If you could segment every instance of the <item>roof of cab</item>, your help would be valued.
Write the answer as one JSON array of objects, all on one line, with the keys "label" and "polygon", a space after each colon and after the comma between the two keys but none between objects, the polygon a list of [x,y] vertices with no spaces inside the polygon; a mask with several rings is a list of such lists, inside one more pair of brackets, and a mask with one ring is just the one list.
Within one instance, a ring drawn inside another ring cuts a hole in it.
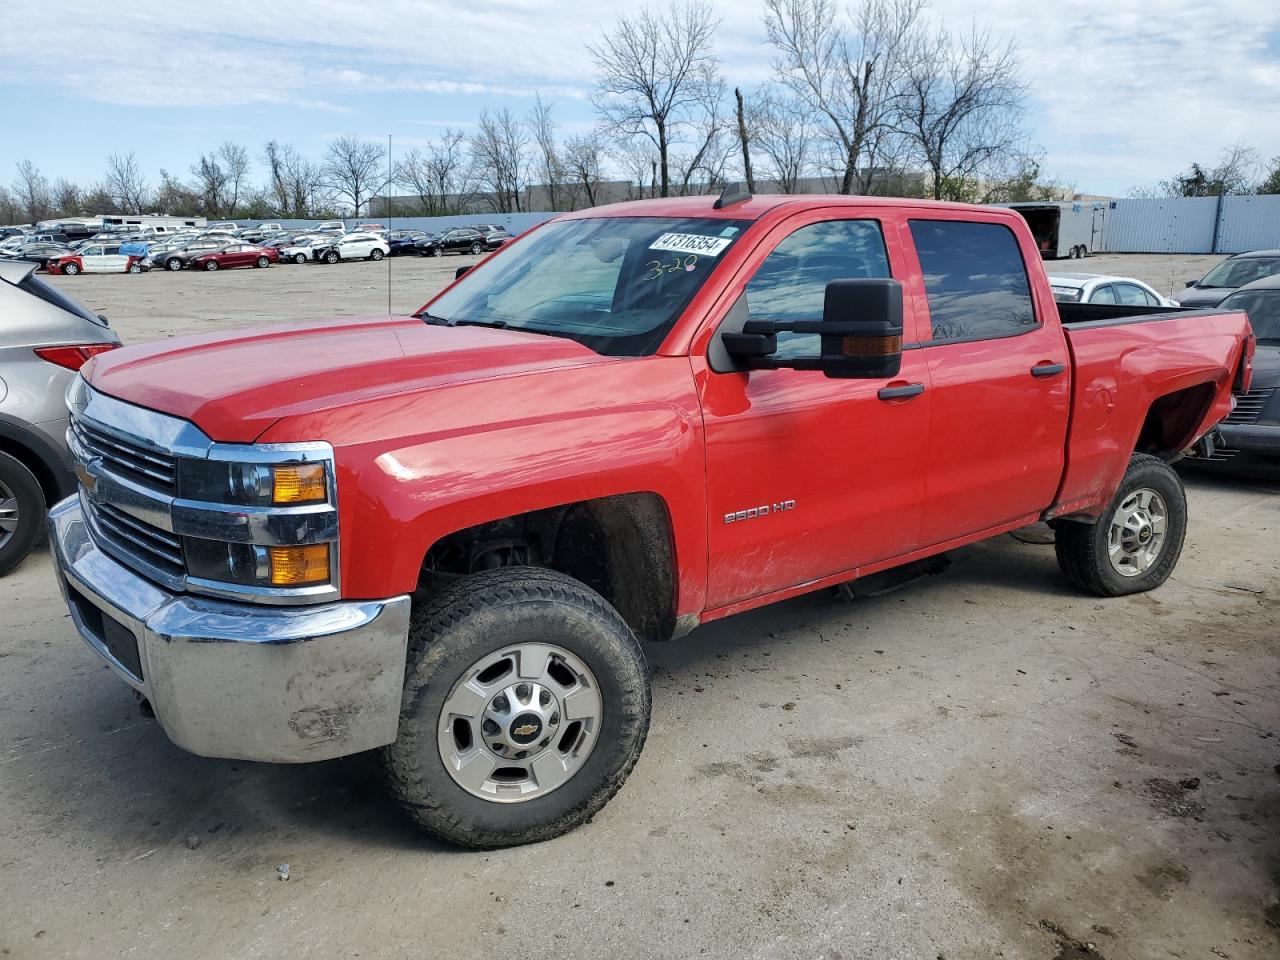
[{"label": "roof of cab", "polygon": [[916,199],[824,194],[771,194],[753,196],[717,209],[714,205],[718,198],[714,195],[645,199],[598,206],[561,215],[558,219],[577,219],[601,217],[653,216],[701,217],[734,220],[756,220],[779,208],[811,209],[819,207],[842,206],[897,208],[942,209],[981,212],[986,215],[998,212],[1014,216],[1018,215],[1008,208]]}]

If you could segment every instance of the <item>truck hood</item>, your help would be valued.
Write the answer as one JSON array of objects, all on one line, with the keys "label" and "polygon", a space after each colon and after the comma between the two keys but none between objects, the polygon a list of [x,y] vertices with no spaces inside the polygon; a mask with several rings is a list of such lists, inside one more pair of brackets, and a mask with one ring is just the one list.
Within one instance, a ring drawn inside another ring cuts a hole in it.
[{"label": "truck hood", "polygon": [[431,326],[415,318],[383,316],[292,324],[227,333],[180,338],[120,349],[94,358],[82,371],[93,388],[121,400],[192,421],[215,441],[252,442],[279,418],[344,406],[372,398],[432,389],[458,383],[611,361],[568,339],[491,328]]},{"label": "truck hood", "polygon": [[1181,289],[1175,289],[1170,298],[1176,300],[1184,307],[1204,308],[1217,306],[1221,301],[1234,292],[1234,288],[1215,288],[1188,287]]}]

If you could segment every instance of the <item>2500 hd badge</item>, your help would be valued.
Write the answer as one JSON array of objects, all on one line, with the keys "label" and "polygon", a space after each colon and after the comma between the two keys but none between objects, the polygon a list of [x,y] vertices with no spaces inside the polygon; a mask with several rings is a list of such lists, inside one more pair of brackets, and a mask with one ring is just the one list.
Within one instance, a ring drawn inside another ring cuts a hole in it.
[{"label": "2500 hd badge", "polygon": [[728,524],[761,517],[776,513],[792,510],[796,507],[795,499],[791,499],[771,504],[766,504],[744,510],[724,514],[724,523]]}]

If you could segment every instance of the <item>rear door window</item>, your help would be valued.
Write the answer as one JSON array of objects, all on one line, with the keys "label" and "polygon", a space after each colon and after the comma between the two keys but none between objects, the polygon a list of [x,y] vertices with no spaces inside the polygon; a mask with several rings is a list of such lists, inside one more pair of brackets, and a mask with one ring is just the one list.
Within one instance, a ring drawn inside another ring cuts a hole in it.
[{"label": "rear door window", "polygon": [[986,339],[1021,334],[1037,326],[1026,268],[1012,230],[1002,224],[955,221],[911,220],[910,228],[924,277],[933,340],[942,342]]},{"label": "rear door window", "polygon": [[1145,291],[1133,284],[1116,284],[1117,293],[1120,304],[1136,306],[1147,306],[1151,305]]},{"label": "rear door window", "polygon": [[1089,303],[1100,304],[1114,304],[1118,302],[1113,286],[1108,284],[1099,287],[1094,290],[1089,299]]}]

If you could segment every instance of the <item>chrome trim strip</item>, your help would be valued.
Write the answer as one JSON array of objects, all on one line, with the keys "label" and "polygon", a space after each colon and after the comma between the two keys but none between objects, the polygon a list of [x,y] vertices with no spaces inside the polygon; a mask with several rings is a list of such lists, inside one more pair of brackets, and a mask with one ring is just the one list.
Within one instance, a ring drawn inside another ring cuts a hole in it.
[{"label": "chrome trim strip", "polygon": [[172,503],[172,532],[179,535],[230,542],[266,545],[297,545],[336,541],[338,534],[338,516],[336,508],[328,504],[318,504],[295,507],[255,507],[219,504],[178,499]]}]

